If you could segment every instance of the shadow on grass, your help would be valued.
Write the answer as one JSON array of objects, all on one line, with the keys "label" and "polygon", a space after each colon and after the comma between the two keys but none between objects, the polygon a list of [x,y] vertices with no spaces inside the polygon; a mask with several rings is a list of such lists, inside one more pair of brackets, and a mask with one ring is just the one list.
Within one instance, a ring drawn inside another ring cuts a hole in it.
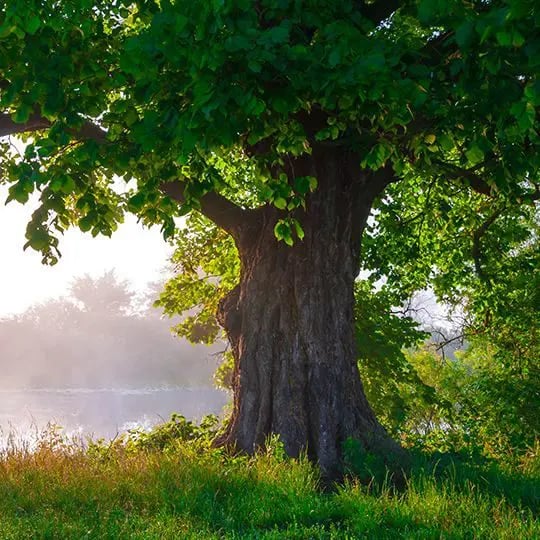
[{"label": "shadow on grass", "polygon": [[498,499],[502,498],[514,507],[527,508],[537,517],[540,513],[540,478],[528,476],[517,471],[510,471],[493,462],[471,459],[452,453],[430,455],[415,453],[413,457],[413,464],[410,474],[412,480],[416,477],[429,476],[439,485],[448,484],[457,492],[469,492],[473,490],[482,495]]},{"label": "shadow on grass", "polygon": [[[458,493],[467,493],[474,492],[482,496],[503,499],[512,506],[529,509],[536,517],[540,514],[540,476],[529,475],[503,467],[496,463],[481,457],[475,458],[457,453],[436,453],[430,454],[415,450],[409,450],[404,483],[402,470],[398,477],[398,482],[393,481],[394,473],[390,472],[382,460],[373,455],[360,452],[348,456],[348,468],[352,477],[358,478],[363,484],[369,484],[374,493],[389,489],[395,493],[406,491],[411,485],[428,481],[439,487],[449,489]],[[394,465],[395,470],[400,465]]]},{"label": "shadow on grass", "polygon": [[296,471],[294,483],[280,476],[271,481],[256,475],[250,478],[226,474],[209,477],[206,470],[200,470],[191,477],[187,493],[185,479],[178,478],[178,484],[171,483],[169,475],[162,476],[161,490],[165,495],[168,512],[180,517],[188,515],[196,522],[204,524],[203,528],[225,537],[243,538],[358,538],[359,534],[372,538],[394,538],[404,535],[408,537],[440,538],[440,528],[437,524],[429,525],[399,509],[399,504],[394,508],[387,507],[382,499],[366,491],[343,487],[332,493],[324,493],[319,490],[315,479],[309,472],[304,482],[298,482],[300,475]]},{"label": "shadow on grass", "polygon": [[[171,476],[165,475],[166,482],[160,487],[166,495],[168,510],[175,515],[188,515],[215,532],[249,537],[304,538],[354,538],[361,537],[384,538],[440,538],[487,537],[496,525],[503,538],[510,531],[522,538],[529,538],[527,523],[533,524],[538,511],[538,484],[534,479],[506,473],[495,467],[463,462],[457,456],[445,455],[429,456],[415,454],[406,487],[399,490],[392,487],[387,477],[382,482],[373,478],[369,486],[363,485],[352,477],[329,494],[320,491],[316,474],[311,464],[291,461],[280,463],[278,467],[269,471],[255,461],[249,475],[221,471],[209,477],[205,467],[191,477],[190,492],[186,498],[186,479],[178,478],[178,484],[169,483]],[[523,524],[523,532],[518,531]]]}]

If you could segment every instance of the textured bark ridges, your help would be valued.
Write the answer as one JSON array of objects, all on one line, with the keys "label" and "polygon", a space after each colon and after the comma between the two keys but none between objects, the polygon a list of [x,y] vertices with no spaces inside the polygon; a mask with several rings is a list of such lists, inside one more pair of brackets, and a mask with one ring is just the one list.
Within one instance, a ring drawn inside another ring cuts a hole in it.
[{"label": "textured bark ridges", "polygon": [[289,455],[297,456],[303,451],[320,464],[324,476],[338,476],[343,442],[349,437],[359,439],[367,449],[387,451],[397,448],[376,419],[366,399],[357,369],[353,317],[353,284],[358,271],[361,235],[374,198],[381,189],[381,180],[370,174],[358,175],[358,158],[345,151],[319,151],[292,164],[297,175],[312,175],[318,178],[319,188],[308,198],[305,212],[299,215],[306,237],[291,248],[275,240],[273,229],[279,216],[277,210],[268,207],[260,211],[259,219],[235,234],[242,264],[240,284],[222,301],[218,315],[220,321],[228,332],[236,362],[234,381],[235,391],[233,416],[223,441],[251,453],[263,444],[270,434],[279,434]]}]

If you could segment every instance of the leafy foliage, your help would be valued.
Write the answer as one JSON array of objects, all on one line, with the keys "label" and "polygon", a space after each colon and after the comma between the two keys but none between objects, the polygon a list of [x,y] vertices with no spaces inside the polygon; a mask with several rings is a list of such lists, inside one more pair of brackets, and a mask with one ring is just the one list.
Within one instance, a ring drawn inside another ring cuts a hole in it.
[{"label": "leafy foliage", "polygon": [[[68,2],[13,0],[0,9],[1,82],[0,105],[11,125],[7,132],[28,132],[24,154],[13,153],[8,145],[1,146],[3,181],[10,183],[10,198],[24,203],[37,189],[41,204],[28,227],[28,246],[42,251],[46,262],[54,263],[58,256],[57,233],[73,224],[93,234],[112,234],[125,211],[135,212],[146,222],[160,222],[167,237],[174,233],[174,216],[200,206],[201,197],[213,190],[247,206],[267,202],[284,211],[275,233],[288,244],[302,237],[301,226],[289,215],[316,185],[316,178],[289,178],[282,167],[289,157],[311,152],[314,143],[337,144],[353,148],[362,156],[361,167],[375,170],[390,162],[398,176],[409,175],[450,185],[468,185],[515,200],[531,200],[540,155],[535,120],[540,98],[536,76],[540,61],[537,12],[534,0],[444,3],[421,0],[383,6],[381,1],[364,5],[348,0],[336,2],[259,2],[255,9],[250,2],[127,1]],[[180,210],[159,187],[168,180],[183,181],[183,204]],[[112,186],[115,175],[138,184],[123,195]]]},{"label": "leafy foliage", "polygon": [[189,217],[186,227],[179,231],[176,240],[176,249],[171,260],[176,269],[175,277],[167,281],[155,305],[163,309],[164,313],[172,317],[178,314],[190,313],[173,328],[177,335],[188,338],[193,342],[212,343],[222,333],[215,317],[219,300],[237,284],[240,264],[232,238],[200,215],[195,214]]},{"label": "leafy foliage", "polygon": [[141,429],[134,429],[129,431],[129,435],[127,439],[127,448],[134,450],[162,450],[186,443],[198,443],[202,447],[209,448],[218,431],[219,419],[214,415],[208,415],[201,420],[200,424],[196,424],[188,420],[184,416],[174,413],[168,421],[158,425],[148,432]]},{"label": "leafy foliage", "polygon": [[428,401],[420,394],[402,386],[402,397],[410,406],[410,415],[400,426],[401,437],[409,445],[421,446],[429,451],[454,451],[485,457],[515,464],[529,454],[535,454],[538,459],[536,446],[538,442],[538,402],[539,382],[536,375],[517,377],[511,368],[506,368],[499,363],[493,345],[485,341],[474,341],[466,351],[461,351],[453,361],[445,360],[428,348],[409,353],[409,360],[423,382],[433,390],[437,399]]},{"label": "leafy foliage", "polygon": [[407,404],[411,415],[399,428],[407,438],[415,438],[414,432],[432,448],[471,448],[489,455],[499,457],[524,453],[535,444],[537,437],[538,399],[540,391],[538,333],[539,288],[538,275],[538,215],[535,205],[512,206],[502,201],[490,203],[459,188],[449,192],[434,182],[425,191],[416,178],[410,177],[411,192],[390,188],[388,195],[378,206],[378,218],[364,242],[364,266],[372,271],[371,280],[385,278],[385,288],[395,304],[402,301],[416,290],[431,286],[439,299],[461,311],[464,321],[460,330],[467,341],[467,350],[452,361],[445,361],[427,350],[409,354],[408,359],[423,382],[435,390],[436,400],[427,400],[413,387],[400,386],[400,396]]},{"label": "leafy foliage", "polygon": [[426,339],[427,334],[418,329],[418,323],[409,317],[393,313],[392,296],[383,288],[375,292],[368,281],[356,281],[356,300],[355,323],[359,358],[358,365],[365,391],[369,401],[380,419],[388,428],[394,431],[402,424],[410,412],[411,403],[404,398],[400,389],[407,385],[413,387],[428,400],[433,399],[431,388],[423,383],[410,363],[404,351],[408,347],[412,347]]}]

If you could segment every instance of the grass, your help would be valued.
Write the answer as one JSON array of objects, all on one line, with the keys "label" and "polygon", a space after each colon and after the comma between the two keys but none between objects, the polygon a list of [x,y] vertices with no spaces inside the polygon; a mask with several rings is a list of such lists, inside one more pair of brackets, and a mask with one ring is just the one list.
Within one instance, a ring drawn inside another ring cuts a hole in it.
[{"label": "grass", "polygon": [[67,538],[210,539],[214,538],[247,539],[352,539],[361,538],[390,539],[403,538],[436,539],[473,538],[528,539],[540,538],[540,525],[537,520],[540,478],[533,473],[506,472],[494,466],[481,466],[444,457],[437,459],[418,458],[405,488],[396,492],[384,482],[363,485],[351,478],[330,494],[318,489],[318,472],[305,460],[285,460],[278,446],[253,458],[228,456],[216,450],[201,451],[201,444],[184,442],[168,445],[165,450],[127,448],[121,444],[86,448],[55,438],[43,442],[33,451],[11,449],[0,456],[0,539]]}]

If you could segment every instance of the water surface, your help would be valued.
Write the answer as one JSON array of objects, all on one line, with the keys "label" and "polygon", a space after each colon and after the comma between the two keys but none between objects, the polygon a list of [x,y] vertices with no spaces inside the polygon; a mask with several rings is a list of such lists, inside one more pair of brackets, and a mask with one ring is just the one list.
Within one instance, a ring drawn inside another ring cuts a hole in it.
[{"label": "water surface", "polygon": [[154,425],[169,418],[172,413],[177,412],[193,420],[199,420],[206,414],[219,414],[228,400],[227,393],[210,387],[187,387],[147,388],[49,388],[0,390],[0,446],[6,447],[10,432],[18,443],[32,444],[40,432],[49,424],[61,425],[65,435],[109,439],[127,430],[136,427],[150,428]]}]

